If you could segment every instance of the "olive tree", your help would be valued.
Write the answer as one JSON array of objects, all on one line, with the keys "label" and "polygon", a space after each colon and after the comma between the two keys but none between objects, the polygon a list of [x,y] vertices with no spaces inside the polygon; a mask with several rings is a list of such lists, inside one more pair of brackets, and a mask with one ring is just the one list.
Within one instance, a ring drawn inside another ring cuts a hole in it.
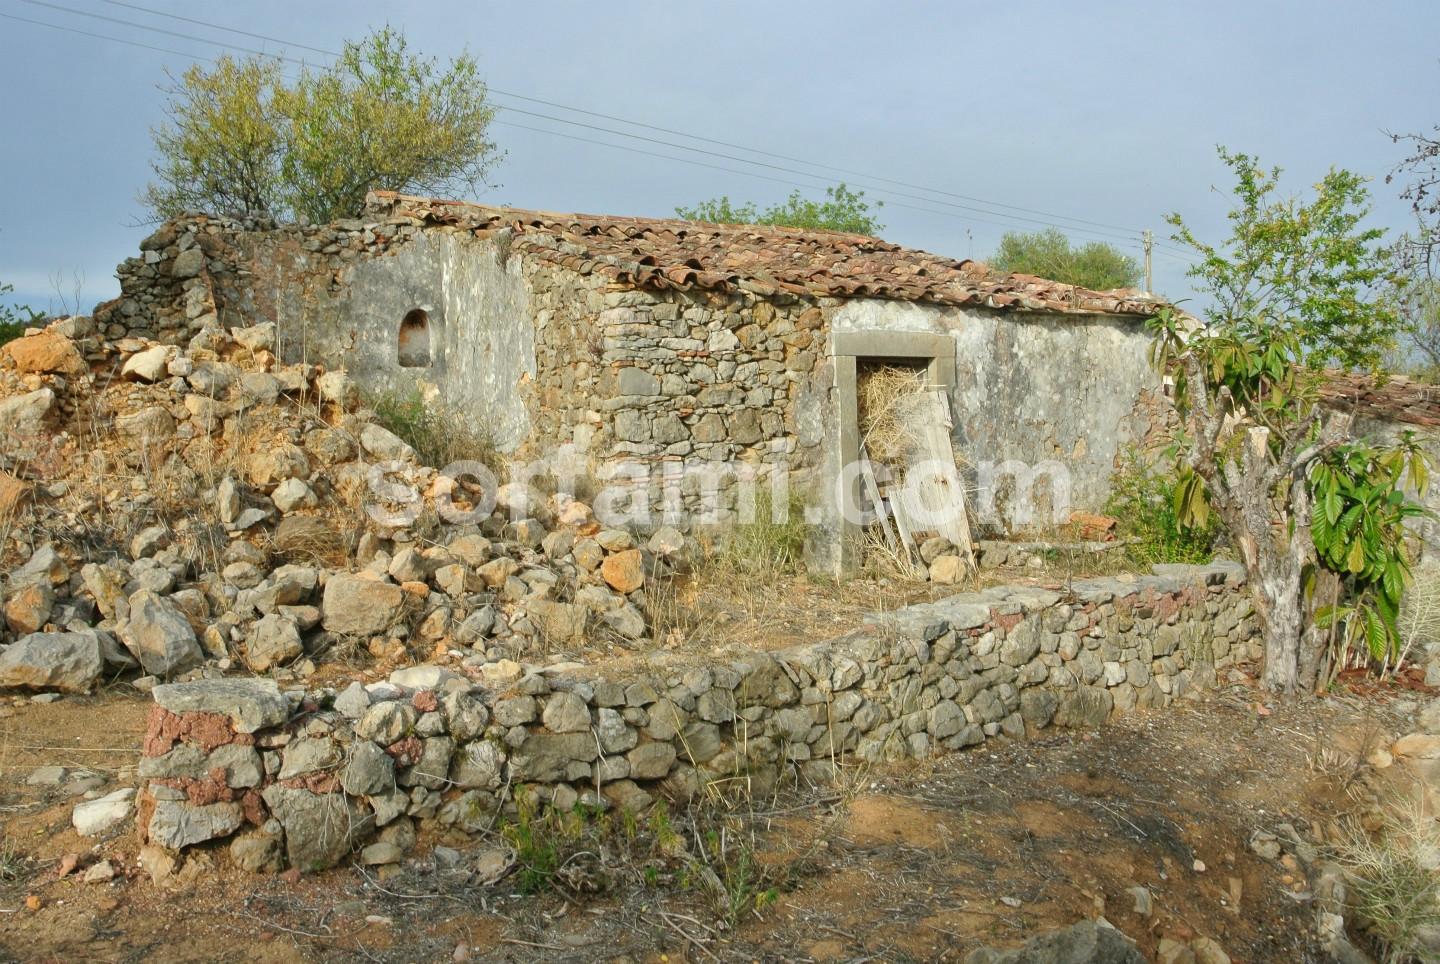
[{"label": "olive tree", "polygon": [[402,33],[385,27],[359,42],[347,42],[339,59],[331,66],[302,69],[297,79],[287,79],[278,61],[257,55],[243,59],[222,56],[212,69],[193,65],[170,88],[165,122],[152,131],[155,177],[141,198],[159,218],[194,209],[230,215],[325,221],[359,214],[367,191],[381,187],[405,192],[459,196],[476,192],[500,155],[487,135],[494,112],[475,59],[465,54],[444,65],[411,52]]},{"label": "olive tree", "polygon": [[0,346],[19,337],[28,325],[41,320],[43,315],[26,305],[7,303],[4,298],[14,293],[13,285],[6,283],[0,283]]}]

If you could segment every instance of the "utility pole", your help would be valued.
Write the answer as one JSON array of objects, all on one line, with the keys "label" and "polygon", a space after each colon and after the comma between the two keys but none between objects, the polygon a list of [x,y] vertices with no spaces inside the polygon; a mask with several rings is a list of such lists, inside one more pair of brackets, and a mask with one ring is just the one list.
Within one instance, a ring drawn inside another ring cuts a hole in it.
[{"label": "utility pole", "polygon": [[1153,291],[1152,262],[1153,232],[1146,228],[1143,232],[1143,257],[1144,285],[1147,292]]}]

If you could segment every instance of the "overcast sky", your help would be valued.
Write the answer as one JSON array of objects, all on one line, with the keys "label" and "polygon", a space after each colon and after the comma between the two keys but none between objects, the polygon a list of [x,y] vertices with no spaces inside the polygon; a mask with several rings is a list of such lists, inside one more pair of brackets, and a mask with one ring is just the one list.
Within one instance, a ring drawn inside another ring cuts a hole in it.
[{"label": "overcast sky", "polygon": [[[1138,230],[1149,227],[1165,242],[1164,213],[1178,210],[1206,236],[1219,237],[1227,204],[1215,144],[1249,152],[1286,169],[1286,183],[1298,193],[1336,165],[1373,177],[1377,221],[1403,231],[1409,212],[1383,178],[1403,154],[1383,132],[1428,129],[1440,120],[1439,4],[1432,2],[1140,2],[760,3],[400,3],[273,0],[236,4],[135,0],[129,6],[97,0],[0,0],[0,14],[61,25],[68,31],[0,18],[0,280],[14,283],[19,300],[54,310],[78,296],[83,311],[118,291],[112,271],[147,232],[136,196],[149,175],[149,128],[162,120],[164,74],[220,52],[221,47],[133,27],[130,23],[313,59],[300,45],[330,49],[387,22],[404,29],[416,49],[443,57],[470,49],[493,88],[867,174],[802,176],[509,112],[499,120],[627,146],[628,151],[497,124],[494,137],[508,152],[485,202],[561,211],[666,216],[677,206],[720,194],[767,202],[841,178],[883,200],[884,237],[955,257],[986,256],[1005,230],[1034,229],[1059,216],[1109,225],[1057,224],[1124,235],[1136,255]],[[736,150],[496,95],[495,103],[742,157]],[[1155,257],[1156,288],[1175,298],[1189,292],[1183,263],[1162,248]],[[136,6],[284,39],[288,47],[143,12]],[[77,29],[180,52],[162,52],[77,34]],[[727,170],[638,154],[635,149],[681,157]],[[807,165],[751,154],[742,156],[797,170]]]}]

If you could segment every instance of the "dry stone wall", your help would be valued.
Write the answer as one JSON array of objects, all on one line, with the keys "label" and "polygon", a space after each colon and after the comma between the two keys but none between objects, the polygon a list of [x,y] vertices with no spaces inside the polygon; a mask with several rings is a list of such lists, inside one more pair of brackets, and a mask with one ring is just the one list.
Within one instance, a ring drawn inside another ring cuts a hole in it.
[{"label": "dry stone wall", "polygon": [[1089,726],[1138,707],[1160,707],[1204,689],[1218,669],[1259,655],[1258,625],[1238,565],[1158,567],[1155,576],[1077,581],[1067,594],[1030,587],[1002,587],[899,610],[839,639],[727,660],[678,664],[639,674],[616,674],[572,664],[534,671],[510,662],[479,667],[474,680],[431,665],[399,670],[387,681],[335,690],[282,692],[273,680],[208,679],[158,686],[140,765],[139,828],[150,844],[173,850],[224,840],[237,863],[250,869],[323,869],[358,849],[367,863],[397,862],[426,826],[466,834],[489,830],[524,797],[567,810],[576,804],[639,811],[661,796],[682,800],[733,787],[761,793],[783,780],[826,781],[844,761],[898,762],[977,745],[991,738],[1019,738],[1050,725]]}]

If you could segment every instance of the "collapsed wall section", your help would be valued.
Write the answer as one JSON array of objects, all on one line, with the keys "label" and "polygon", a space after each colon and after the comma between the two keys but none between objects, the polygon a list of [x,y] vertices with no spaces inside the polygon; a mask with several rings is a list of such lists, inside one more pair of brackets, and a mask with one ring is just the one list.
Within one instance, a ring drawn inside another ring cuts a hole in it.
[{"label": "collapsed wall section", "polygon": [[476,834],[490,831],[523,797],[567,810],[577,803],[638,812],[658,797],[684,800],[735,789],[764,793],[783,781],[823,782],[849,762],[899,762],[978,745],[992,738],[1019,738],[1050,725],[1091,726],[1134,708],[1159,708],[1213,684],[1215,670],[1259,656],[1259,629],[1238,565],[1158,567],[1155,577],[1077,581],[1068,594],[1029,587],[1002,587],[897,611],[839,639],[719,662],[677,663],[640,674],[611,674],[600,668],[486,677],[486,686],[431,665],[400,670],[387,682],[332,691],[282,693],[272,680],[216,679],[158,686],[140,766],[139,830],[147,842],[173,851],[224,839],[237,863],[252,869],[318,869],[336,864],[379,832],[382,846],[366,849],[364,859],[380,863],[400,860],[419,826]]},{"label": "collapsed wall section", "polygon": [[118,267],[122,297],[97,309],[96,317],[111,337],[144,337],[182,345],[207,327],[245,327],[272,321],[280,360],[346,370],[366,391],[405,399],[418,397],[434,408],[471,420],[504,451],[514,451],[530,438],[537,349],[529,281],[501,238],[484,238],[449,226],[422,227],[401,215],[378,221],[342,221],[327,225],[262,228],[252,223],[198,216],[168,222],[142,243],[142,254]]}]

